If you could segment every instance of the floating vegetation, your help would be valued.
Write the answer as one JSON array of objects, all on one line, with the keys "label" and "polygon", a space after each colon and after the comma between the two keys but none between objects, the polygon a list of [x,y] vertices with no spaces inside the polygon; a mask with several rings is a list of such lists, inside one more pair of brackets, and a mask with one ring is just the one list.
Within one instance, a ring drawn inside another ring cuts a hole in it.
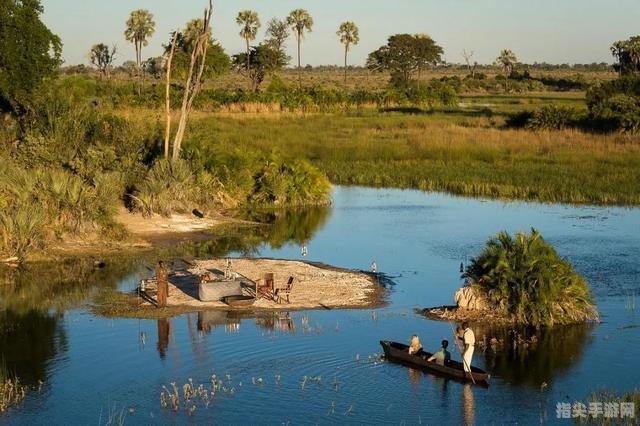
[{"label": "floating vegetation", "polygon": [[[218,395],[234,395],[236,391],[236,387],[232,384],[230,374],[226,375],[227,381],[226,383],[215,374],[213,374],[208,385],[203,384],[195,385],[192,378],[182,385],[182,395],[175,381],[170,384],[170,389],[163,385],[160,395],[160,404],[162,408],[170,409],[177,413],[182,409],[189,415],[193,415],[196,411],[199,404],[205,408],[209,406]],[[241,387],[243,383],[239,382],[238,386]],[[254,378],[254,384],[256,383]]]}]

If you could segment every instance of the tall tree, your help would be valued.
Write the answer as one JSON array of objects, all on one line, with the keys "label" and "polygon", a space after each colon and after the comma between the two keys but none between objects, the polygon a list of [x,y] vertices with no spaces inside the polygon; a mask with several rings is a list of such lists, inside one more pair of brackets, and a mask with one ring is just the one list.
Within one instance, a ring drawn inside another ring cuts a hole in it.
[{"label": "tall tree", "polygon": [[147,9],[139,9],[131,12],[129,19],[126,22],[126,29],[124,34],[127,41],[134,43],[136,54],[136,61],[138,72],[140,72],[142,61],[142,47],[148,45],[149,39],[155,31],[155,21],[153,20],[153,16]]},{"label": "tall tree", "polygon": [[[267,43],[262,43],[259,45],[251,48],[250,54],[251,56],[251,61],[247,61],[245,57],[246,53],[239,54],[233,56],[233,66],[241,73],[246,73],[250,79],[253,91],[257,92],[267,73],[273,73],[279,70],[286,65],[287,61],[286,54],[275,49]],[[250,63],[251,69],[246,69]]]},{"label": "tall tree", "polygon": [[496,60],[497,64],[501,66],[504,71],[506,76],[509,77],[514,71],[516,65],[518,61],[516,55],[512,50],[508,49],[503,49],[500,53]]},{"label": "tall tree", "polygon": [[614,64],[614,68],[618,71],[620,75],[640,72],[640,36],[634,36],[626,40],[616,41],[611,47],[611,51],[614,57],[617,59],[618,63]]},{"label": "tall tree", "polygon": [[61,63],[61,53],[62,45],[59,37],[51,32],[40,19],[43,9],[39,0],[0,0],[0,111],[4,110],[21,116],[26,110],[31,102],[33,93],[45,78],[54,74]]},{"label": "tall tree", "polygon": [[[283,66],[287,65],[290,59],[286,54],[285,50],[286,46],[286,41],[290,35],[289,31],[289,27],[286,21],[274,18],[268,22],[266,33],[266,44],[274,50],[281,53],[287,61]],[[276,69],[278,64],[275,63],[271,65]],[[283,56],[277,55],[281,58]]]},{"label": "tall tree", "polygon": [[107,45],[103,43],[99,43],[92,46],[90,50],[89,57],[91,63],[97,67],[101,74],[103,76],[107,78],[109,77],[110,68],[116,56],[117,49],[115,45],[110,49]]},{"label": "tall tree", "polygon": [[296,38],[297,43],[297,47],[298,69],[301,70],[301,44],[304,38],[306,32],[311,32],[314,22],[308,11],[301,9],[296,9],[291,12],[286,21],[287,23],[292,29]]},{"label": "tall tree", "polygon": [[344,82],[346,86],[347,80],[348,54],[352,45],[356,45],[360,42],[359,34],[359,30],[355,23],[350,21],[346,21],[340,25],[339,30],[336,32],[340,39],[340,42],[344,45],[345,49],[344,60]]},{"label": "tall tree", "polygon": [[179,158],[181,150],[181,145],[186,129],[187,121],[191,111],[194,100],[201,90],[207,57],[207,51],[211,43],[211,29],[210,24],[213,11],[212,0],[208,0],[208,8],[205,8],[203,19],[194,21],[199,24],[185,30],[185,38],[187,42],[192,48],[191,55],[184,85],[180,116],[178,127],[174,138],[173,147],[172,160],[175,161]]},{"label": "tall tree", "polygon": [[428,36],[423,34],[399,34],[390,36],[386,45],[369,54],[367,61],[367,66],[370,70],[377,71],[387,71],[391,73],[391,84],[398,88],[404,88],[408,86],[416,76],[423,70],[440,62],[443,50],[435,41]]},{"label": "tall tree", "polygon": [[236,18],[236,22],[241,28],[239,35],[246,41],[246,58],[247,64],[246,69],[249,70],[249,75],[251,69],[250,62],[251,58],[250,49],[250,42],[254,40],[261,25],[257,12],[250,10],[246,10],[239,12]]}]

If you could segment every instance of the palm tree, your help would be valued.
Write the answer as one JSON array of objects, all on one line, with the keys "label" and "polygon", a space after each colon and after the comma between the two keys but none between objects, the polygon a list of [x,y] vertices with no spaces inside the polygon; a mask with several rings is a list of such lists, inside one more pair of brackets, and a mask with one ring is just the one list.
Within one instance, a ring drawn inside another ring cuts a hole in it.
[{"label": "palm tree", "polygon": [[347,65],[348,53],[352,45],[357,45],[360,39],[359,36],[359,30],[355,23],[348,21],[341,24],[336,34],[340,37],[340,41],[345,47],[344,70],[344,81],[346,86],[347,80]]},{"label": "palm tree", "polygon": [[287,23],[292,29],[296,37],[297,42],[298,64],[298,69],[302,68],[301,67],[301,56],[300,52],[301,48],[301,43],[304,38],[305,31],[311,32],[313,24],[313,19],[310,15],[309,12],[303,9],[296,9],[290,13],[290,14],[287,18]]},{"label": "palm tree", "polygon": [[509,49],[503,49],[500,54],[496,61],[504,70],[507,77],[511,75],[514,69],[517,62],[517,58],[513,51]]},{"label": "palm tree", "polygon": [[153,15],[148,10],[142,9],[132,11],[129,18],[126,23],[126,29],[124,33],[126,40],[134,43],[136,52],[136,61],[138,72],[140,71],[142,59],[141,58],[141,52],[142,46],[148,46],[148,38],[152,36],[155,30],[155,22],[153,19]]},{"label": "palm tree", "polygon": [[239,35],[246,40],[247,71],[249,72],[250,68],[250,42],[256,38],[258,30],[261,25],[257,12],[249,10],[239,12],[235,22],[242,27]]}]

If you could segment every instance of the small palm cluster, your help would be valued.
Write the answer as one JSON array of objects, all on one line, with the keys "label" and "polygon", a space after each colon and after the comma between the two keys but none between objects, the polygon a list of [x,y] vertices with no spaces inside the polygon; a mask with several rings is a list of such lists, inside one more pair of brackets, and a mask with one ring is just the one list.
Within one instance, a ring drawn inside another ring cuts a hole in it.
[{"label": "small palm cluster", "polygon": [[480,255],[473,259],[463,275],[484,294],[496,310],[518,322],[537,327],[581,322],[598,319],[598,314],[592,300],[588,286],[584,279],[577,273],[569,262],[561,257],[551,245],[544,240],[539,232],[532,228],[531,234],[517,233],[514,238],[506,232],[502,232],[489,240]]}]

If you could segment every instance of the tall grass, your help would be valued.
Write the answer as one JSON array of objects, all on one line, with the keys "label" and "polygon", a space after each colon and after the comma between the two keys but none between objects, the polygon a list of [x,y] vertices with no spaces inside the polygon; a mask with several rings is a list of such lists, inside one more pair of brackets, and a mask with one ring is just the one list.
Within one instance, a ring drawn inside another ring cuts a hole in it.
[{"label": "tall grass", "polygon": [[265,117],[230,117],[201,113],[195,114],[187,149],[202,151],[215,148],[218,157],[224,157],[225,153],[254,151],[269,152],[277,150],[295,158],[306,158],[319,167],[335,184],[409,188],[442,191],[461,195],[556,202],[634,205],[640,201],[640,138],[631,136],[591,134],[575,130],[541,131],[501,129],[495,119],[463,113],[410,114],[365,112],[361,114],[312,114],[304,116],[284,115]]}]

